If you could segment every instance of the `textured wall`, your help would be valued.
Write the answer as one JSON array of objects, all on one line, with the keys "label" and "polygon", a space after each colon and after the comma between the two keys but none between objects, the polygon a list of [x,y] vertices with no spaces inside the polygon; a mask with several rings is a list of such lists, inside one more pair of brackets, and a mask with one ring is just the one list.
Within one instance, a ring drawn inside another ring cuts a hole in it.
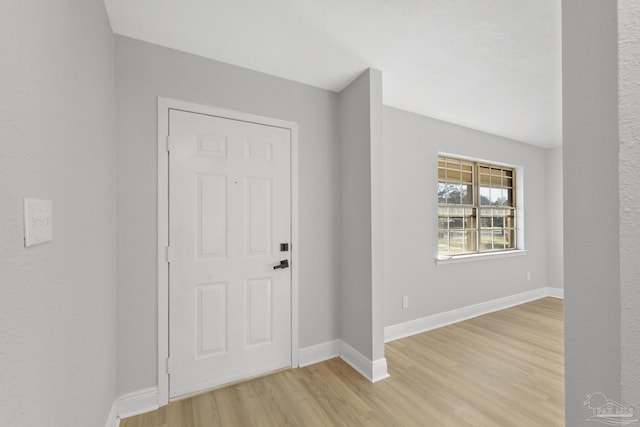
[{"label": "textured wall", "polygon": [[[115,111],[113,37],[101,0],[61,1],[5,0],[0,3],[0,97],[0,129],[2,153],[0,157],[0,426],[73,426],[78,427],[103,426],[115,397],[115,290]],[[29,248],[23,246],[22,202],[24,197],[53,200],[53,242]]]},{"label": "textured wall", "polygon": [[[547,215],[546,150],[536,147],[385,106],[383,113],[384,159],[384,236],[385,326],[392,325],[462,307],[547,286]],[[436,266],[437,244],[437,202],[435,193],[437,188],[437,157],[439,152],[443,152],[520,166],[524,169],[524,218],[526,255],[499,259],[486,259],[465,263]],[[409,295],[409,309],[402,309],[402,298]],[[527,281],[526,272],[531,272],[531,281]]]},{"label": "textured wall", "polygon": [[563,20],[563,121],[564,228],[565,320],[566,426],[585,425],[590,412],[582,404],[589,393],[600,392],[617,401],[620,397],[620,287],[618,165],[617,22],[617,2],[598,0],[564,0],[562,4]]},{"label": "textured wall", "polygon": [[118,174],[118,393],[131,392],[157,385],[157,287],[156,278],[157,106],[157,97],[162,96],[297,122],[299,126],[299,255],[299,297],[300,347],[306,347],[338,338],[336,298],[338,278],[339,236],[339,169],[337,123],[337,97],[334,93],[196,56],[123,37],[116,36],[116,65],[119,141]]},{"label": "textured wall", "polygon": [[620,207],[620,266],[622,367],[621,368],[623,400],[637,408],[640,407],[640,244],[640,53],[640,4],[635,0],[618,0],[619,98],[619,136],[620,140],[619,165]]}]

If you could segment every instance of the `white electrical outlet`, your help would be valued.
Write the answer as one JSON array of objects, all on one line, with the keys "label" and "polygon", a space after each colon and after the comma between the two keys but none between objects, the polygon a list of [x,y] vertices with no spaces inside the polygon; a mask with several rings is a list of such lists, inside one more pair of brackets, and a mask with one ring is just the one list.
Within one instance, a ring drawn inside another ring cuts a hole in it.
[{"label": "white electrical outlet", "polygon": [[527,272],[526,278],[527,276],[527,281],[531,281],[532,280],[531,277],[531,272]]},{"label": "white electrical outlet", "polygon": [[31,246],[47,242],[52,241],[52,202],[47,200],[28,199],[24,198],[24,237],[25,247]]},{"label": "white electrical outlet", "polygon": [[409,297],[407,296],[403,296],[402,304],[402,308],[405,309],[409,307]]}]

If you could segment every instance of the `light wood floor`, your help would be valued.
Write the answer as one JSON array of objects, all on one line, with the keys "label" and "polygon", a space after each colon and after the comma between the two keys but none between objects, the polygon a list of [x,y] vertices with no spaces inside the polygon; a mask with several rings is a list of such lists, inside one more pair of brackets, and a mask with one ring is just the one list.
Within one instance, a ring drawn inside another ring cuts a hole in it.
[{"label": "light wood floor", "polygon": [[239,426],[392,426],[564,426],[563,304],[559,299],[546,298],[389,343],[385,350],[391,377],[373,385],[338,358],[304,368],[287,370],[183,400],[173,402],[157,411],[123,420],[120,427]]}]

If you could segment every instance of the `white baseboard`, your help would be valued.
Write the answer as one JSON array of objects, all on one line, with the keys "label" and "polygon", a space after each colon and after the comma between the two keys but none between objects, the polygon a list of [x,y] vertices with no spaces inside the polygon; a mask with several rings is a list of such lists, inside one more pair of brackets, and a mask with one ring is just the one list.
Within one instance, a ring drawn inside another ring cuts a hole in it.
[{"label": "white baseboard", "polygon": [[564,293],[563,289],[555,288],[545,287],[514,295],[472,305],[412,320],[402,323],[385,327],[384,331],[385,343],[445,326],[486,314],[542,298],[547,297],[563,298]]},{"label": "white baseboard", "polygon": [[114,400],[106,422],[104,427],[119,427],[120,422],[120,418],[118,417],[117,404],[117,400]]},{"label": "white baseboard", "polygon": [[559,288],[547,287],[546,289],[548,293],[548,295],[546,296],[562,299],[564,299],[564,290],[563,288]]},{"label": "white baseboard", "polygon": [[363,355],[348,344],[342,341],[341,340],[340,347],[340,358],[342,359],[351,366],[363,376],[371,381],[373,377],[372,374],[372,361]]},{"label": "white baseboard", "polygon": [[299,367],[304,367],[340,356],[340,340],[334,340],[304,348],[299,350]]},{"label": "white baseboard", "polygon": [[386,358],[382,358],[372,361],[349,345],[341,340],[333,340],[324,343],[300,349],[299,356],[299,366],[302,367],[325,361],[337,357],[343,358],[343,360],[371,382],[375,382],[389,377]]},{"label": "white baseboard", "polygon": [[126,394],[125,394],[117,398],[118,417],[121,419],[137,415],[155,410],[159,408],[158,401],[158,387],[154,387]]},{"label": "white baseboard", "polygon": [[357,371],[371,382],[375,382],[389,377],[387,370],[387,365],[386,358],[381,358],[373,361],[368,358],[343,341],[340,341],[340,357]]},{"label": "white baseboard", "polygon": [[387,368],[387,361],[385,357],[373,361],[372,366],[372,377],[371,382],[375,383],[376,382],[390,377]]}]

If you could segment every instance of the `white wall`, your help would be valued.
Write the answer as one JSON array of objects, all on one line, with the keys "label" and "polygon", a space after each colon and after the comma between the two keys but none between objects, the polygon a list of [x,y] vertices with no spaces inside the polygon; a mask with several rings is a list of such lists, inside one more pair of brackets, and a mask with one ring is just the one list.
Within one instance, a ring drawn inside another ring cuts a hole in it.
[{"label": "white wall", "polygon": [[122,37],[116,36],[116,69],[119,135],[118,178],[118,388],[119,394],[157,386],[156,198],[157,120],[156,96],[162,96],[297,122],[299,126],[299,235],[300,241],[299,290],[300,346],[305,347],[338,339],[336,297],[339,272],[339,199],[340,191],[337,123],[338,111],[337,94],[196,56]]},{"label": "white wall", "polygon": [[340,314],[340,338],[372,361],[384,357],[382,314],[382,222],[377,209],[381,209],[382,186],[381,95],[382,89],[381,72],[369,69],[339,93],[340,160],[341,205],[340,288],[339,298]]},{"label": "white wall", "polygon": [[582,404],[589,393],[600,392],[617,401],[620,397],[620,272],[618,171],[617,26],[617,2],[597,0],[564,0],[562,5],[563,21],[563,135],[565,319],[566,426],[585,425],[589,411]]},{"label": "white wall", "polygon": [[[113,37],[102,1],[60,1],[8,0],[0,2],[0,97],[0,129],[2,153],[0,157],[0,426],[104,426],[116,393],[115,254],[115,110]],[[53,200],[54,242],[28,248],[23,247],[23,197]]]},{"label": "white wall", "polygon": [[546,190],[547,214],[547,246],[548,286],[556,288],[564,288],[563,220],[563,190],[562,147],[558,148],[548,149],[546,155],[546,172],[547,186]]},{"label": "white wall", "polygon": [[[385,326],[392,325],[462,307],[531,290],[549,285],[547,270],[547,211],[546,150],[385,106],[383,114],[384,168],[384,236]],[[435,195],[437,187],[437,159],[439,151],[523,167],[524,174],[524,214],[526,255],[499,259],[487,259],[466,263],[436,266],[437,244],[437,201]],[[402,296],[409,296],[409,309],[402,309]],[[532,281],[527,281],[526,272],[531,272]]]},{"label": "white wall", "polygon": [[619,165],[620,207],[620,271],[621,293],[621,344],[622,350],[621,361],[622,395],[624,401],[636,406],[640,405],[640,368],[638,362],[640,351],[640,309],[640,290],[638,286],[640,282],[640,113],[640,42],[640,4],[635,0],[618,0],[619,98],[619,136],[620,140]]}]

